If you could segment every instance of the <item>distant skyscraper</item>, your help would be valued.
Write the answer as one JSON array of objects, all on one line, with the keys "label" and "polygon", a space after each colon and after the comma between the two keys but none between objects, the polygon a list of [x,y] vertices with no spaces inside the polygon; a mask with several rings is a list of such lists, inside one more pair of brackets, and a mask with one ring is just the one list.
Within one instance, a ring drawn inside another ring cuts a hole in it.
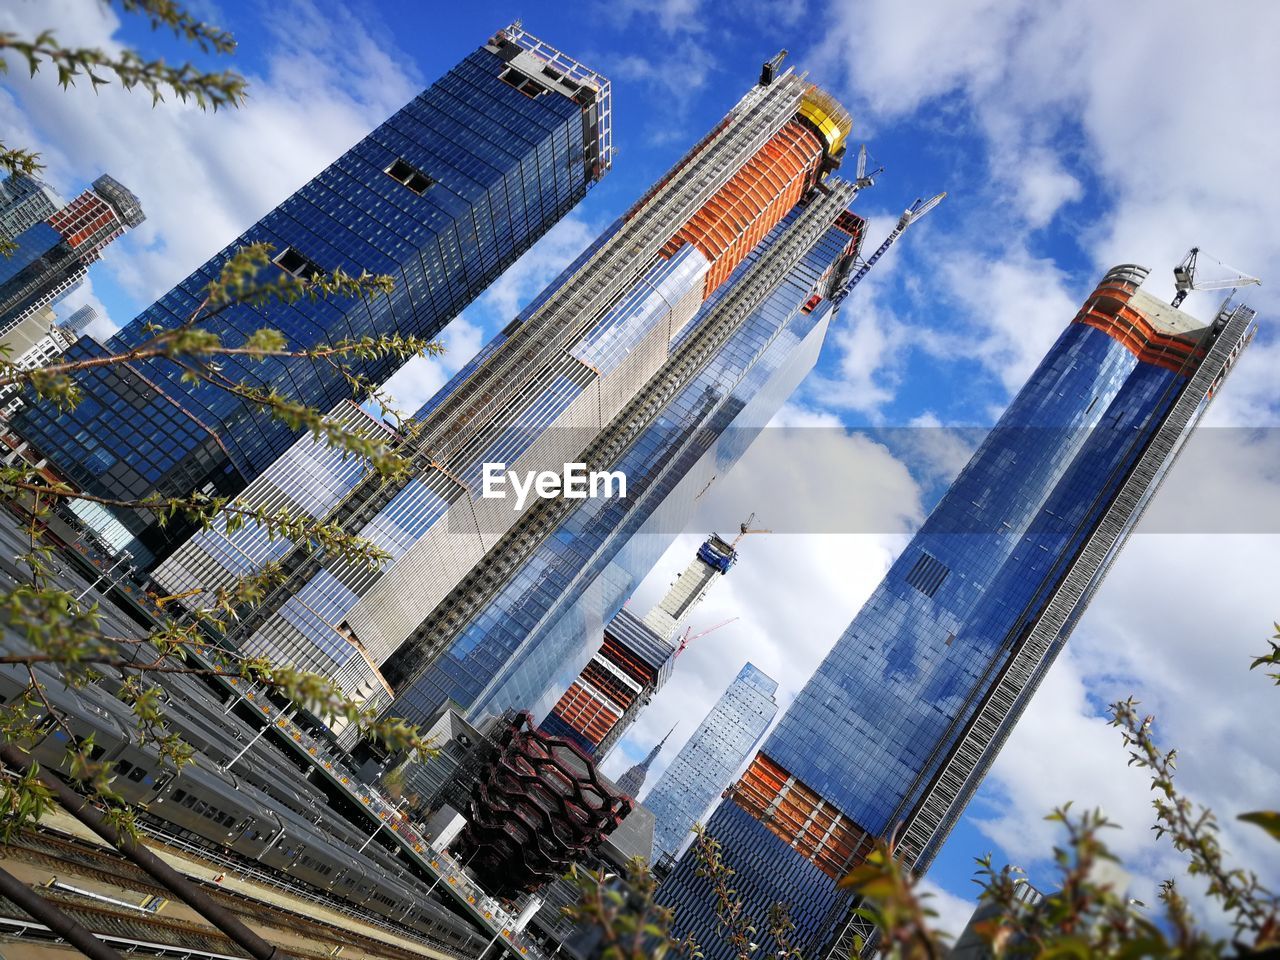
[{"label": "distant skyscraper", "polygon": [[[761,918],[779,899],[791,904],[797,928],[793,942],[808,957],[847,957],[858,919],[834,882],[863,857],[875,839],[896,835],[898,853],[919,873],[927,868],[1055,658],[1233,362],[1254,332],[1252,309],[1228,304],[1207,324],[1138,289],[1148,270],[1127,264],[1108,272],[788,710],[707,826],[726,848],[748,915]],[[660,891],[661,900],[676,908],[679,930],[706,933],[714,926],[714,898],[692,864],[682,861]],[[730,956],[712,936],[699,937],[710,958]]]},{"label": "distant skyscraper", "polygon": [[[232,346],[263,326],[280,330],[292,349],[391,334],[433,337],[573,206],[611,165],[610,93],[607,80],[513,26],[475,51],[134,320],[103,346],[85,337],[70,354],[82,358],[127,350],[149,339],[153,327],[169,328],[188,321],[235,248],[259,241],[273,245],[275,269],[302,279],[330,269],[392,275],[396,285],[390,295],[358,300],[234,305],[207,323]],[[77,378],[85,399],[73,412],[60,413],[50,405],[32,404],[14,421],[19,433],[74,483],[93,494],[130,500],[151,495],[185,496],[197,489],[236,495],[290,447],[298,432],[259,406],[215,387],[184,382],[185,368],[166,358],[101,368]],[[252,359],[221,358],[222,375],[326,411],[353,395],[351,384],[331,366],[305,358]],[[177,523],[160,529],[152,512],[123,510],[115,515],[142,543],[132,551],[166,554],[192,531]],[[345,370],[379,383],[395,371],[394,357],[344,359]]]},{"label": "distant skyscraper", "polygon": [[49,219],[56,210],[64,206],[65,202],[51,187],[34,177],[14,172],[0,182],[0,240],[12,240],[32,226]]},{"label": "distant skyscraper", "polygon": [[636,763],[621,775],[616,782],[619,789],[634,798],[638,797],[647,779],[649,771],[676,727],[674,724],[665,736],[657,743],[653,747],[643,760]]},{"label": "distant skyscraper", "polygon": [[72,313],[62,325],[65,328],[77,337],[82,336],[87,333],[89,327],[99,316],[95,308],[91,305],[83,305]]},{"label": "distant skyscraper", "polygon": [[654,862],[666,854],[678,856],[695,823],[702,822],[708,810],[730,783],[775,716],[778,708],[775,698],[778,683],[752,664],[747,662],[646,796],[644,803],[655,815]]},{"label": "distant skyscraper", "polygon": [[[111,177],[104,175],[95,180],[91,188],[12,238],[17,250],[0,259],[0,343],[10,343],[39,311],[55,302],[84,279],[88,266],[98,259],[106,245],[145,219],[137,197]],[[23,195],[13,214],[22,221],[46,209],[49,197],[42,189]]]},{"label": "distant skyscraper", "polygon": [[635,721],[640,712],[671,675],[676,657],[684,647],[677,637],[678,630],[718,577],[726,574],[738,557],[733,546],[714,534],[706,540],[661,601],[641,620],[627,608],[617,611],[604,630],[604,643],[540,725],[544,731],[571,739],[591,756],[603,759]]},{"label": "distant skyscraper", "polygon": [[[858,188],[827,174],[841,156],[850,118],[826,94],[789,72],[751,91],[645,198],[611,227],[416,414],[420,429],[405,445],[415,476],[407,481],[364,476],[324,516],[376,542],[392,559],[379,570],[277,541],[267,548],[256,530],[198,536],[154,573],[174,593],[217,584],[280,550],[289,579],[239,621],[230,640],[265,655],[317,669],[339,660],[336,676],[347,690],[369,695],[370,706],[396,697],[394,712],[428,723],[450,699],[471,719],[526,707],[543,717],[594,653],[606,623],[691,515],[699,493],[733,464],[814,362],[833,307],[828,299],[855,267],[864,223],[845,208]],[[485,464],[501,464],[515,474],[573,464],[626,475],[626,495],[518,499],[484,497]],[[244,562],[250,540],[256,560]]]}]

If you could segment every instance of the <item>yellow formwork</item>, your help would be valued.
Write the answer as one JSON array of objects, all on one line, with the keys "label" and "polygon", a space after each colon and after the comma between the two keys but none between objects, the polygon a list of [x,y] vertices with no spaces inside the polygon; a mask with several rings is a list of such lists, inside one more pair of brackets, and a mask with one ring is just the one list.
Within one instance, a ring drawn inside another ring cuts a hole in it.
[{"label": "yellow formwork", "polygon": [[799,111],[800,115],[811,122],[821,134],[832,156],[838,154],[852,128],[852,117],[834,97],[815,85],[809,87],[804,96]]}]

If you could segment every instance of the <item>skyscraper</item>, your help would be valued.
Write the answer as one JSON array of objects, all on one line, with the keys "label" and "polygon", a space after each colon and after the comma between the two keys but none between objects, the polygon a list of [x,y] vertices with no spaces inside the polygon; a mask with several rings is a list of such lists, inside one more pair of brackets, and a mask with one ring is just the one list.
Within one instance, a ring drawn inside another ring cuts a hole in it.
[{"label": "skyscraper", "polygon": [[667,741],[677,726],[673,725],[664,737],[653,746],[645,758],[626,770],[616,781],[619,788],[632,797],[638,797],[644,786],[653,763],[662,751]]},{"label": "skyscraper", "polygon": [[[840,106],[790,72],[746,96],[727,118],[622,224],[610,241],[638,241],[659,256],[681,243],[670,257],[709,263],[698,285],[706,299],[689,320],[674,315],[667,347],[630,392],[630,399],[575,458],[594,470],[620,471],[628,480],[626,499],[540,500],[508,528],[441,603],[426,614],[383,668],[397,695],[393,711],[416,720],[430,715],[451,700],[476,717],[520,705],[543,717],[590,659],[606,623],[689,519],[699,496],[732,465],[813,364],[832,311],[829,296],[858,256],[864,224],[845,209],[857,188],[824,172],[839,158],[849,122]],[[686,211],[692,199],[697,203],[687,226],[669,223],[673,210]],[[647,214],[671,224],[660,231],[637,223]]]},{"label": "skyscraper", "polygon": [[705,541],[660,602],[641,619],[625,607],[617,612],[605,627],[603,644],[541,723],[543,731],[571,739],[589,755],[602,760],[636,720],[640,712],[671,675],[675,660],[685,643],[677,640],[677,631],[717,579],[727,573],[738,557],[734,546],[714,534]]},{"label": "skyscraper", "polygon": [[[36,339],[48,330],[36,315],[84,280],[89,265],[99,259],[104,248],[130,228],[135,227],[145,219],[138,198],[113,178],[104,174],[94,181],[91,188],[19,232],[12,240],[16,248],[0,261],[0,343],[11,344]],[[20,185],[8,187],[16,195],[6,205],[6,213],[18,225],[47,210],[53,195],[43,185],[24,177]],[[33,335],[25,329],[33,325],[41,330]],[[29,342],[17,352],[30,347]]]},{"label": "skyscraper", "polygon": [[[275,269],[302,279],[329,270],[392,275],[396,284],[390,295],[359,299],[234,305],[207,323],[232,346],[265,326],[282,332],[291,349],[392,334],[433,337],[586,194],[611,166],[610,87],[604,78],[514,26],[499,32],[102,345],[85,337],[69,354],[81,358],[125,351],[147,340],[155,327],[168,328],[188,321],[235,248],[262,241],[273,245]],[[184,367],[166,358],[101,368],[77,378],[85,399],[73,412],[60,413],[47,404],[32,405],[14,421],[21,434],[75,484],[93,494],[129,500],[151,495],[184,496],[197,489],[236,495],[290,447],[298,433],[257,405],[210,385],[184,382]],[[289,399],[326,411],[353,395],[352,385],[331,366],[305,358],[225,358],[221,359],[222,375],[256,387],[273,387]],[[155,555],[167,553],[191,531],[180,524],[160,530],[152,512],[121,510],[116,517]],[[344,360],[348,372],[379,382],[394,372],[394,356]]]},{"label": "skyscraper", "polygon": [[91,305],[84,305],[77,309],[63,322],[62,326],[77,338],[86,334],[88,329],[99,316],[96,309]]},{"label": "skyscraper", "polygon": [[709,808],[721,795],[776,715],[778,707],[775,697],[778,683],[748,661],[729,685],[647,795],[644,803],[655,815],[653,861],[666,854],[677,856],[690,836],[693,825],[702,821]]},{"label": "skyscraper", "polygon": [[[238,622],[232,641],[265,655],[316,669],[339,658],[338,681],[373,705],[396,698],[394,711],[428,723],[450,699],[472,718],[532,707],[542,717],[594,653],[604,626],[689,517],[700,491],[732,465],[813,363],[832,311],[829,296],[854,269],[864,224],[846,208],[857,187],[828,174],[842,154],[850,118],[831,98],[790,71],[754,88],[650,193],[612,226],[417,413],[418,429],[401,443],[415,474],[409,482],[366,475],[345,488],[328,519],[375,541],[392,559],[378,570],[289,544],[280,559],[291,576]],[[577,463],[592,472],[617,471],[626,477],[626,495],[521,499],[485,496],[487,465],[517,473]],[[262,547],[247,564],[241,544],[261,534],[247,529],[213,543],[198,537],[156,571],[156,579],[176,594],[269,560]],[[647,522],[656,535],[628,543]]]},{"label": "skyscraper", "polygon": [[[880,838],[896,835],[899,853],[919,873],[928,867],[1242,348],[1253,335],[1253,310],[1228,303],[1206,324],[1140,290],[1147,269],[1125,264],[1107,273],[785,714],[707,826],[730,853],[737,888],[752,916],[764,916],[774,901],[789,902],[798,928],[793,943],[809,957],[848,956],[858,918],[834,884]],[[687,856],[661,889],[662,900],[676,908],[680,930],[710,930],[715,905]],[[712,943],[707,956],[729,956]]]}]

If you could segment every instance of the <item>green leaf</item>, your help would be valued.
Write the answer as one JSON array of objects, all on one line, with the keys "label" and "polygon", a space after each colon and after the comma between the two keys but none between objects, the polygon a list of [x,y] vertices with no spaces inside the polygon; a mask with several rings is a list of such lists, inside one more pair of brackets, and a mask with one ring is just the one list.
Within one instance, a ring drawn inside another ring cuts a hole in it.
[{"label": "green leaf", "polygon": [[1257,811],[1238,815],[1239,820],[1259,826],[1269,834],[1274,839],[1280,842],[1280,812],[1274,811]]}]

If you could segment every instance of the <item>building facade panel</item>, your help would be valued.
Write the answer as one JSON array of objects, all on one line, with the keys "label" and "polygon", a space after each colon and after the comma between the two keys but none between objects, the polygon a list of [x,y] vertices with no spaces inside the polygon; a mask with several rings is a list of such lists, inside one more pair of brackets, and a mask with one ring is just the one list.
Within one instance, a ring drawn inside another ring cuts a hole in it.
[{"label": "building facade panel", "polygon": [[[833,226],[750,315],[697,376],[668,402],[662,414],[612,466],[628,476],[627,500],[593,499],[577,505],[559,529],[511,579],[487,609],[422,676],[408,680],[396,661],[410,652],[403,649],[388,664],[388,677],[398,692],[394,710],[411,717],[426,717],[450,700],[464,706],[472,717],[499,713],[514,705],[538,704],[542,716],[568,687],[569,679],[546,700],[565,664],[576,662],[579,672],[590,657],[589,634],[578,635],[567,650],[556,620],[586,592],[650,512],[657,509],[680,479],[700,460],[716,437],[730,429],[749,398],[777,408],[797,382],[787,382],[786,391],[763,389],[828,311],[801,311],[821,275],[847,251],[849,235]],[[629,591],[614,596],[598,608],[605,621],[620,608]],[[774,230],[774,239],[784,235],[794,215]],[[735,458],[713,457],[726,472]],[[767,256],[767,243],[748,262]],[[624,581],[612,578],[600,581],[600,586]],[[703,309],[709,314],[717,301],[715,297]]]}]

